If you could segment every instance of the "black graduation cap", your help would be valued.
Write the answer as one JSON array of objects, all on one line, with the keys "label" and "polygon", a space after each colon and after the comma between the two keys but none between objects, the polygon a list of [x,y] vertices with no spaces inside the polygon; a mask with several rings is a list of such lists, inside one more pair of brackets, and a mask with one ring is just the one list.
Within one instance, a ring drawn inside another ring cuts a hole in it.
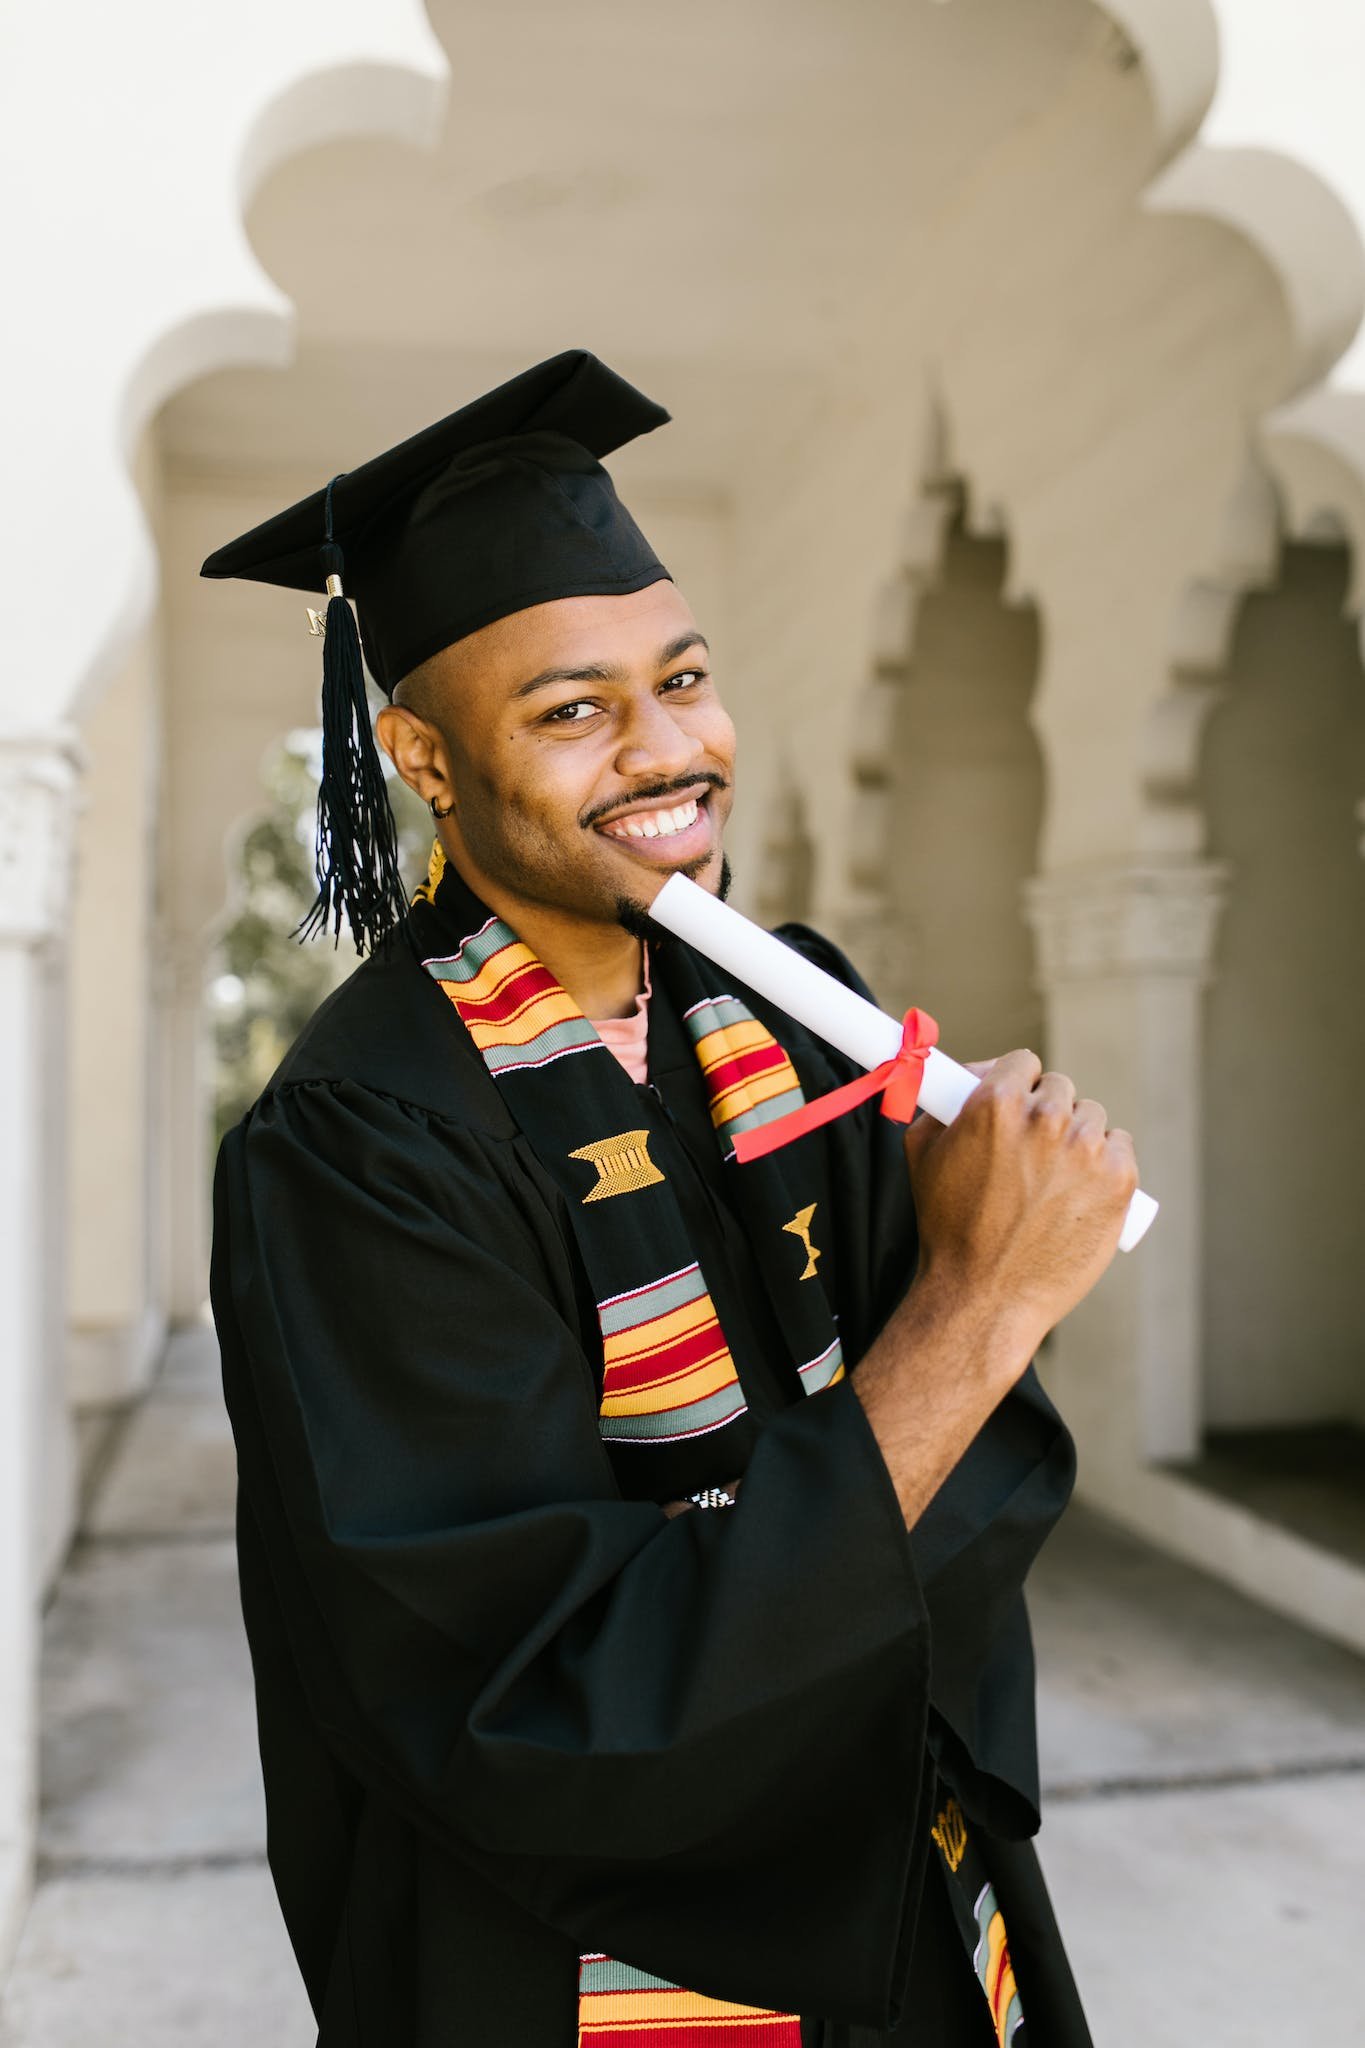
[{"label": "black graduation cap", "polygon": [[670,415],[585,350],[562,353],[522,373],[209,555],[200,573],[211,578],[237,577],[328,595],[325,623],[311,611],[314,630],[324,631],[323,758],[317,833],[318,896],[302,930],[339,932],[343,910],[360,952],[383,936],[404,913],[395,831],[366,703],[361,653],[385,694],[430,655],[494,620],[535,604],[569,596],[632,593],[668,574],[620,501],[599,458],[667,421]]}]

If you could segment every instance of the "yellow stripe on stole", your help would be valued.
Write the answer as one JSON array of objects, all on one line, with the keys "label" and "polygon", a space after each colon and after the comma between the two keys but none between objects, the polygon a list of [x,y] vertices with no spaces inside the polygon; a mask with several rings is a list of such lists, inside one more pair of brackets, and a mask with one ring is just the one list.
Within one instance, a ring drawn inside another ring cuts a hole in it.
[{"label": "yellow stripe on stole", "polygon": [[533,968],[543,965],[523,942],[515,941],[505,945],[483,962],[471,980],[452,978],[442,984],[457,991],[460,1001],[485,1004],[496,999],[509,982]]},{"label": "yellow stripe on stole", "polygon": [[521,1046],[529,1043],[556,1025],[580,1017],[581,1012],[568,995],[547,992],[531,1001],[506,1022],[491,1023],[466,1019],[471,1036],[479,1049],[495,1046]]},{"label": "yellow stripe on stole", "polygon": [[700,1037],[695,1048],[704,1073],[708,1075],[723,1063],[755,1050],[771,1048],[781,1059],[769,1070],[739,1078],[715,1096],[710,1105],[711,1120],[719,1128],[737,1116],[801,1085],[788,1055],[764,1026],[755,1020],[722,1026]]},{"label": "yellow stripe on stole", "polygon": [[679,1372],[618,1392],[606,1391],[600,1405],[600,1415],[610,1417],[641,1413],[661,1413],[658,1397],[660,1387],[668,1387],[672,1393],[667,1409],[682,1408],[738,1382],[733,1362],[727,1347],[721,1349],[710,1357],[696,1362]]},{"label": "yellow stripe on stole", "polygon": [[504,945],[486,959],[471,980],[453,981],[443,984],[456,989],[462,1001],[488,1002],[494,998],[507,981],[528,968],[542,965],[524,942],[517,940]]},{"label": "yellow stripe on stole", "polygon": [[718,1095],[711,1104],[712,1121],[719,1126],[745,1110],[758,1107],[764,1102],[799,1087],[798,1079],[789,1061],[769,1074],[746,1078]]},{"label": "yellow stripe on stole", "polygon": [[[545,991],[529,1000],[506,1021],[492,1022],[463,1018],[476,1045],[481,1051],[490,1046],[524,1045],[555,1025],[576,1018],[582,1014],[569,996],[561,992]],[[457,1010],[469,999],[466,987],[444,981],[441,985]]]},{"label": "yellow stripe on stole", "polygon": [[[608,1417],[658,1411],[658,1391],[665,1386],[671,1390],[670,1409],[685,1406],[721,1390],[736,1380],[735,1369],[708,1292],[632,1329],[614,1333],[604,1338],[604,1394],[600,1412]],[[611,1387],[612,1367],[623,1367],[663,1354],[691,1336],[713,1329],[716,1342],[706,1355],[626,1388]]]},{"label": "yellow stripe on stole", "polygon": [[607,1365],[629,1362],[716,1321],[714,1306],[709,1293],[703,1294],[635,1327],[608,1334],[603,1341],[604,1358]]},{"label": "yellow stripe on stole", "polygon": [[770,2011],[710,1999],[684,1990],[643,1989],[633,1992],[581,1994],[579,2002],[579,2027],[608,2033],[613,2025],[637,2028],[642,2025],[719,2022],[754,2025],[769,2023],[775,2015]]},{"label": "yellow stripe on stole", "polygon": [[506,986],[529,968],[540,968],[541,963],[522,941],[507,944],[485,961],[474,978],[467,982],[445,981],[441,984],[462,1015],[478,1049],[524,1046],[555,1025],[578,1018],[582,1012],[561,987],[537,990],[507,1016],[497,1020],[471,1018],[464,1014],[465,1008],[495,1002]]},{"label": "yellow stripe on stole", "polygon": [[1007,1946],[1007,1929],[1002,1915],[998,1910],[992,1918],[988,1932],[988,1953],[986,1987],[998,2038],[1003,2048],[1010,2004],[1017,1991],[1015,1974]]},{"label": "yellow stripe on stole", "polygon": [[695,1050],[704,1072],[727,1058],[732,1058],[760,1046],[777,1043],[765,1027],[755,1020],[720,1026],[705,1034],[695,1042]]}]

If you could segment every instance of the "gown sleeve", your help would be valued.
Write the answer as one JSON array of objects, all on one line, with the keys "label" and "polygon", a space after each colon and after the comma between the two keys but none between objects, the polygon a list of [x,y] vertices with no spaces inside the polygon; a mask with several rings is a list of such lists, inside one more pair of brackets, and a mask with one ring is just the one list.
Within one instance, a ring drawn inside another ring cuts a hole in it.
[{"label": "gown sleeve", "polygon": [[[934,1645],[929,1736],[932,1749],[971,1815],[996,1834],[1015,1839],[1033,1835],[1040,1825],[1034,1663],[1024,1588],[1029,1569],[1070,1498],[1075,1478],[1074,1441],[1031,1364],[978,1434],[909,1533]],[[858,1235],[866,1257],[864,1282],[869,1334],[881,1327],[913,1277],[914,1211],[899,1125],[881,1115],[873,1103],[846,1120],[852,1155],[842,1167],[841,1185],[865,1179],[868,1210]],[[840,949],[809,927],[792,924],[779,934],[831,974],[870,1000],[873,993]]]},{"label": "gown sleeve", "polygon": [[[994,1834],[1017,1840],[1037,1833],[1040,1822],[1035,1663],[1024,1591],[1028,1572],[1071,1497],[1076,1471],[1075,1443],[1031,1364],[990,1416],[908,1534],[934,1646],[930,1746],[969,1814]],[[872,1257],[882,1257],[882,1272],[873,1274],[874,1290],[895,1299],[896,1244],[904,1245],[909,1197],[900,1129],[881,1117],[871,1136],[874,1151],[871,1185],[876,1228],[870,1233]]]},{"label": "gown sleeve", "polygon": [[677,1515],[619,1497],[598,1432],[593,1362],[585,1352],[554,1198],[520,1139],[489,1138],[350,1082],[305,1082],[267,1097],[223,1146],[216,1180],[213,1291],[244,1499],[263,1542],[291,1656],[311,1715],[344,1767],[449,1853],[547,1925],[579,1942],[716,1996],[887,2028],[900,2012],[927,1830],[929,1621],[894,1489],[857,1397],[846,1381],[788,1409],[762,1431],[735,1509]]}]

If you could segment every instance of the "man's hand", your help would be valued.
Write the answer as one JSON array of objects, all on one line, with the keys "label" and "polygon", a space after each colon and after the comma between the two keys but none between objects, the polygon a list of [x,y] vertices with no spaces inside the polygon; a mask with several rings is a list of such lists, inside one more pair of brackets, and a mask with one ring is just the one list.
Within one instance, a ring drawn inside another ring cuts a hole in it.
[{"label": "man's hand", "polygon": [[1020,1050],[988,1064],[982,1084],[949,1127],[922,1115],[905,1133],[905,1147],[919,1225],[920,1257],[914,1283],[852,1376],[909,1525],[914,1523],[995,1408],[1021,1376],[1044,1334],[1087,1293],[1112,1259],[1138,1175],[1130,1136],[1110,1130],[1101,1104],[1078,1100],[1066,1076],[1043,1073],[1036,1055]]},{"label": "man's hand", "polygon": [[983,1307],[1008,1305],[1025,1324],[1031,1317],[1035,1344],[1090,1290],[1110,1262],[1138,1176],[1133,1143],[1126,1131],[1109,1131],[1103,1105],[1077,1096],[1068,1076],[1044,1072],[1035,1053],[1016,1050],[987,1065],[983,1080],[954,1123],[946,1127],[923,1115],[905,1133],[906,1156],[915,1198],[921,1249],[917,1281],[942,1293],[970,1293]]}]

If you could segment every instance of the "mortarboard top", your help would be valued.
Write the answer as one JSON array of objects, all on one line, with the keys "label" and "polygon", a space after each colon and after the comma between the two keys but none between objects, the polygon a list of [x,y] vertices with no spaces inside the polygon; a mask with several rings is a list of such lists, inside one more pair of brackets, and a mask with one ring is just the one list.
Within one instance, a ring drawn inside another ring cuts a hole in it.
[{"label": "mortarboard top", "polygon": [[619,499],[599,458],[667,421],[670,415],[586,351],[575,349],[533,367],[297,503],[209,556],[200,573],[209,578],[241,578],[327,595],[323,693],[323,775],[318,808],[318,896],[303,930],[339,929],[344,914],[360,951],[373,946],[401,917],[404,905],[393,822],[369,719],[360,652],[386,695],[428,657],[484,625],[533,605],[570,596],[628,594],[668,575]]},{"label": "mortarboard top", "polygon": [[533,367],[210,554],[200,573],[211,578],[241,578],[320,593],[344,556],[346,594],[355,601],[367,665],[385,694],[427,657],[481,626],[531,605],[564,596],[631,592],[668,574],[619,500],[599,458],[667,421],[670,415],[586,351],[576,349]]}]

